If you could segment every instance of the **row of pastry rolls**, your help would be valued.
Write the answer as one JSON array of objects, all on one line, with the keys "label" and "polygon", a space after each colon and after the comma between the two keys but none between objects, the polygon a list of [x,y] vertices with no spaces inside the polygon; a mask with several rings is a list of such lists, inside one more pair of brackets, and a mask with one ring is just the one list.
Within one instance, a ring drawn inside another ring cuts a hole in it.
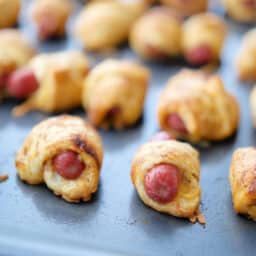
[{"label": "row of pastry rolls", "polygon": [[220,60],[221,54],[227,31],[227,27],[224,20],[220,17],[212,13],[203,13],[192,16],[183,22],[183,18],[169,8],[161,6],[152,8],[139,18],[132,27],[129,40],[131,48],[140,56],[145,59],[154,60],[162,60],[183,55],[187,62],[194,65],[200,65],[213,62],[217,62]]},{"label": "row of pastry rolls", "polygon": [[[12,73],[8,81],[7,89],[14,96],[19,96],[16,92],[25,91],[29,84],[35,83],[34,90],[28,95],[23,95],[28,97],[23,103],[13,109],[13,115],[20,116],[31,110],[38,110],[49,113],[60,112],[68,110],[83,105],[92,124],[98,127],[107,128],[112,127],[118,129],[133,125],[140,117],[142,113],[150,75],[149,70],[141,65],[131,61],[122,60],[107,60],[102,62],[89,72],[89,65],[87,59],[82,53],[74,51],[66,51],[52,54],[41,54],[35,57],[24,67]],[[30,75],[29,81],[27,76],[28,72]],[[33,81],[30,80],[33,76]]]},{"label": "row of pastry rolls", "polygon": [[[16,156],[16,167],[20,178],[27,183],[34,185],[42,183],[46,184],[48,188],[68,202],[88,201],[97,190],[99,181],[100,172],[103,156],[103,149],[100,137],[94,129],[85,121],[79,117],[75,117],[67,115],[60,115],[60,116],[49,118],[43,121],[34,127],[23,143]],[[187,143],[183,143],[173,140],[170,134],[166,133],[156,134],[153,140],[145,144],[136,152],[131,165],[131,178],[136,190],[144,203],[158,211],[179,217],[188,218],[194,221],[198,217],[201,191],[199,183],[200,173],[199,153]]]},{"label": "row of pastry rolls", "polygon": [[[81,41],[86,44],[86,48],[94,50],[103,49],[110,47],[114,47],[127,39],[131,26],[138,17],[156,1],[148,0],[125,1],[121,0],[102,0],[100,1],[89,1],[92,3],[87,3],[81,12],[77,20],[77,24],[76,28],[77,34]],[[31,1],[29,15],[36,29],[39,38],[44,40],[49,38],[62,36],[65,34],[66,24],[73,11],[74,7],[71,0],[38,0],[36,1]],[[243,0],[224,0],[223,3],[228,14],[235,19],[241,22],[256,22],[256,4],[254,0],[245,1]],[[159,2],[183,16],[188,16],[206,11],[208,7],[208,0],[191,0],[187,1],[181,0],[160,0]],[[0,5],[0,28],[11,27],[17,23],[21,7],[22,0],[1,0]],[[97,30],[93,29],[97,26]]]},{"label": "row of pastry rolls", "polygon": [[[66,51],[61,53],[41,54],[31,59],[26,66],[12,73],[9,78],[7,88],[10,94],[20,96],[22,91],[29,92],[28,98],[24,103],[14,109],[13,114],[22,115],[33,109],[48,112],[59,112],[83,105],[92,124],[97,127],[121,129],[135,124],[142,114],[150,75],[148,69],[139,64],[125,60],[106,60],[96,66],[89,73],[89,65],[85,56],[81,53],[74,51]],[[169,80],[159,99],[158,110],[158,117],[161,129],[172,131],[177,137],[181,137],[190,141],[211,140],[220,140],[231,136],[237,128],[239,119],[239,108],[235,99],[225,89],[220,77],[206,74],[200,71],[187,71],[180,72]],[[26,87],[33,88],[33,91],[28,91]]]},{"label": "row of pastry rolls", "polygon": [[[147,59],[156,60],[182,56],[183,55],[187,62],[194,65],[200,65],[210,63],[215,63],[220,60],[223,46],[226,37],[227,27],[223,19],[212,13],[203,13],[195,15],[189,18],[184,22],[181,16],[168,7],[154,7],[148,10],[148,3],[141,0],[130,3],[117,1],[102,1],[88,4],[78,17],[74,27],[75,33],[87,50],[100,50],[112,48],[125,41],[129,36],[129,41],[132,49],[141,57]],[[31,8],[32,15],[35,19],[42,37],[50,36],[52,32],[55,35],[64,31],[65,22],[61,21],[61,17],[66,17],[64,9],[70,9],[66,5],[66,0],[61,4],[61,8],[57,7],[60,0],[49,1],[49,0],[34,1],[34,3]],[[254,32],[246,34],[242,44],[240,53],[237,59],[237,69],[240,78],[245,80],[254,79],[254,73],[255,65],[253,60],[254,52],[253,48],[255,39]],[[59,22],[50,21],[55,14]],[[67,5],[71,4],[67,0]],[[93,29],[97,26],[97,30]]]},{"label": "row of pastry rolls", "polygon": [[[57,116],[43,121],[34,127],[23,143],[16,156],[16,167],[20,178],[30,184],[35,184],[45,183],[50,190],[68,202],[88,201],[98,188],[100,172],[103,156],[103,149],[101,140],[96,130],[81,118],[67,115]],[[201,195],[200,180],[200,166],[199,153],[189,144],[174,140],[173,136],[166,132],[159,132],[151,140],[140,147],[133,157],[131,165],[131,179],[135,189],[143,202],[154,210],[178,217],[187,218],[193,222],[205,223],[205,220],[199,209]],[[233,202],[235,211],[256,221],[256,181],[255,164],[256,148],[238,148],[233,155],[230,168],[230,182]]]},{"label": "row of pastry rolls", "polygon": [[[64,36],[66,28],[66,23],[68,19],[72,12],[72,1],[68,0],[37,0],[35,1],[31,1],[29,13],[32,21],[35,26],[37,32],[40,39],[46,39],[57,36]],[[20,12],[23,0],[0,0],[0,28],[5,28],[12,27],[18,23],[19,17]]]},{"label": "row of pastry rolls", "polygon": [[[144,203],[155,210],[179,217],[188,218],[193,222],[197,221],[205,224],[205,220],[199,209],[201,191],[199,182],[200,180],[200,168],[199,153],[187,143],[183,143],[173,140],[172,136],[165,132],[160,132],[150,141],[141,146],[135,154],[132,162],[131,173],[132,182],[139,196]],[[237,148],[233,154],[231,161],[229,172],[229,179],[233,204],[235,212],[246,216],[250,219],[256,221],[256,173],[255,169],[256,163],[256,147]]]}]

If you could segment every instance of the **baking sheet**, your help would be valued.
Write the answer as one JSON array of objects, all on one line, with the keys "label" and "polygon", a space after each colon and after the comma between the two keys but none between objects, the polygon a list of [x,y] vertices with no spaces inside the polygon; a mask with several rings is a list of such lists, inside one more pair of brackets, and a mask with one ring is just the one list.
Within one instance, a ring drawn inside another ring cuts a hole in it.
[{"label": "baking sheet", "polygon": [[[205,227],[198,224],[192,224],[188,221],[158,213],[144,205],[139,199],[134,190],[130,180],[130,166],[132,157],[139,146],[150,138],[158,129],[156,117],[156,107],[159,93],[164,86],[168,78],[184,66],[180,63],[153,64],[143,63],[152,69],[152,77],[142,120],[134,127],[121,132],[109,131],[100,131],[104,142],[105,154],[99,190],[90,203],[70,204],[55,196],[44,185],[38,186],[33,186],[25,184],[19,180],[16,174],[14,163],[15,152],[21,145],[23,140],[33,126],[48,116],[37,112],[31,113],[24,117],[16,119],[11,117],[10,112],[15,103],[6,101],[0,105],[0,173],[9,173],[10,177],[6,182],[0,184],[0,255],[97,255],[101,256],[110,255],[150,255],[209,255],[253,255],[255,248],[256,227],[255,223],[235,214],[232,208],[230,190],[228,180],[228,173],[231,156],[234,149],[243,146],[255,145],[256,134],[252,127],[252,123],[248,100],[248,96],[251,89],[250,85],[241,84],[238,80],[234,71],[233,62],[243,34],[249,27],[236,24],[226,17],[229,27],[229,34],[224,53],[222,64],[218,71],[222,76],[228,89],[238,98],[241,109],[241,120],[238,132],[234,137],[206,148],[200,148],[201,160],[202,211],[206,218],[207,222]],[[21,19],[21,28],[37,45],[41,51],[53,51],[68,48],[79,48],[79,44],[70,36],[61,41],[55,41],[41,44],[37,42],[25,11]],[[118,52],[113,53],[111,57],[124,58],[137,58],[130,50],[124,45]],[[69,113],[86,116],[80,108]],[[95,54],[90,56],[95,63],[103,57]],[[73,21],[71,20],[69,30],[71,31]]]}]

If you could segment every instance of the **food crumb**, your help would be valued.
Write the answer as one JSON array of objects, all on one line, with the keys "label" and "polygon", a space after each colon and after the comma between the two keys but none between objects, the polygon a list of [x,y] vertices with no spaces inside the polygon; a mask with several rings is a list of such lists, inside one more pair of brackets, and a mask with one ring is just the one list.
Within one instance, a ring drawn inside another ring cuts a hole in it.
[{"label": "food crumb", "polygon": [[0,175],[0,182],[3,182],[9,178],[10,177],[6,174],[2,175]]},{"label": "food crumb", "polygon": [[197,212],[194,216],[189,219],[192,223],[196,223],[197,222],[202,225],[205,226],[206,222],[206,220],[204,216],[201,212]]}]

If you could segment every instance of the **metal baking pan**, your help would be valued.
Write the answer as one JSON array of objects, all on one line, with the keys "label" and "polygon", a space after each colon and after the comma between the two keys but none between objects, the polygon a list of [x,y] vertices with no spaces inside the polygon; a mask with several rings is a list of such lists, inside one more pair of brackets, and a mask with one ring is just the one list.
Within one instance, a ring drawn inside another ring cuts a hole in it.
[{"label": "metal baking pan", "polygon": [[[100,132],[104,142],[105,154],[99,190],[90,203],[70,204],[55,196],[44,186],[30,186],[20,181],[16,174],[14,163],[15,152],[21,145],[24,138],[35,124],[47,117],[47,115],[35,112],[18,119],[11,117],[10,112],[16,102],[6,102],[0,104],[0,161],[1,173],[9,172],[10,178],[5,182],[0,184],[0,255],[100,255],[154,256],[159,255],[209,255],[235,255],[239,256],[254,255],[256,231],[256,223],[235,214],[232,207],[228,176],[230,160],[233,150],[242,146],[255,145],[256,135],[253,129],[248,100],[251,87],[240,83],[237,78],[233,66],[233,61],[240,43],[241,37],[250,27],[236,24],[225,17],[229,26],[229,35],[224,52],[222,63],[218,71],[222,76],[228,89],[238,98],[241,109],[241,120],[237,135],[223,142],[211,144],[208,148],[199,148],[201,155],[201,163],[202,209],[207,221],[205,228],[198,224],[192,224],[188,221],[159,213],[145,206],[139,199],[134,190],[130,180],[130,166],[132,157],[139,146],[150,138],[158,129],[156,117],[156,106],[159,93],[164,86],[169,76],[181,69],[185,65],[180,63],[154,64],[144,63],[152,69],[152,78],[142,120],[134,127],[120,132],[110,131]],[[43,52],[79,47],[74,38],[69,35],[65,40],[48,42],[43,44],[37,43],[38,48]],[[35,42],[35,37],[32,31],[25,11],[21,18],[20,28]],[[110,56],[120,58],[137,58],[134,54],[125,46]],[[85,116],[81,108],[70,113]],[[91,55],[93,60],[98,61],[103,56],[97,55]]]}]

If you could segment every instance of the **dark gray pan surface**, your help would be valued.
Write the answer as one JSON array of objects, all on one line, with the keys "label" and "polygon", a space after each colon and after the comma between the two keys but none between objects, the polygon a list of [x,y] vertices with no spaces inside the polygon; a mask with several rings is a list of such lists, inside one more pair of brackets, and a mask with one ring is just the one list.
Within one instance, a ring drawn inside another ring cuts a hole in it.
[{"label": "dark gray pan surface", "polygon": [[[179,256],[186,255],[238,255],[243,256],[255,254],[255,246],[256,228],[255,223],[237,215],[233,212],[228,179],[228,172],[232,152],[236,147],[255,145],[256,135],[252,127],[248,98],[251,87],[247,85],[242,85],[237,79],[234,71],[233,62],[236,53],[243,33],[249,29],[245,26],[240,26],[227,19],[229,26],[229,37],[226,44],[222,64],[218,71],[222,76],[228,89],[238,97],[241,108],[241,120],[239,129],[236,136],[223,142],[214,144],[207,148],[201,148],[201,162],[202,210],[207,219],[207,223],[205,228],[198,224],[191,224],[187,220],[179,219],[158,213],[143,205],[135,193],[130,180],[130,166],[131,160],[137,148],[158,130],[158,125],[156,119],[156,106],[159,93],[170,75],[181,69],[182,64],[147,64],[152,70],[152,79],[145,107],[145,112],[142,120],[136,127],[120,132],[101,132],[105,148],[105,155],[99,190],[90,203],[74,204],[69,204],[54,195],[44,186],[30,186],[23,183],[17,177],[14,165],[14,156],[31,127],[48,116],[40,113],[32,113],[23,118],[15,119],[10,116],[11,108],[16,104],[8,102],[0,105],[0,173],[9,173],[10,177],[6,182],[0,184],[0,255],[127,255],[131,256],[140,255],[175,255]],[[80,46],[70,36],[67,40],[38,45],[42,51],[51,51]],[[111,56],[123,58],[137,58],[127,47],[123,47],[120,51]],[[21,26],[28,35],[35,41],[30,25],[24,26],[28,21],[24,14]],[[71,113],[84,116],[83,110],[78,110]],[[92,60],[99,60],[99,56],[93,55]]]}]

